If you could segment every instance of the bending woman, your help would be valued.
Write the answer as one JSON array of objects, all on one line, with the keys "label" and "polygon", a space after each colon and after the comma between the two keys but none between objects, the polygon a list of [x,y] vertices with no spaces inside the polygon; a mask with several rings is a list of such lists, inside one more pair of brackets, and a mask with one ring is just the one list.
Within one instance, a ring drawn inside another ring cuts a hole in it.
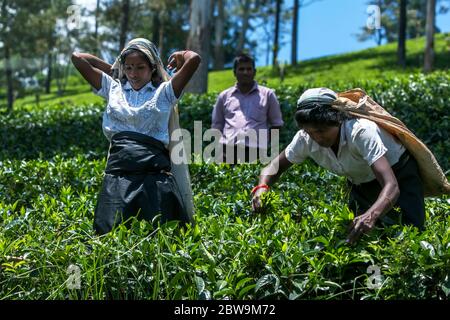
[{"label": "bending woman", "polygon": [[161,214],[160,221],[177,220],[189,223],[191,218],[183,204],[180,191],[172,174],[168,148],[169,144],[169,118],[184,89],[201,62],[200,56],[193,51],[177,51],[169,57],[168,69],[176,71],[175,75],[170,79],[162,63],[156,46],[147,39],[139,38],[130,41],[121,53],[113,66],[90,54],[82,53],[73,53],[72,62],[79,72],[94,89],[94,93],[106,99],[107,103],[102,125],[103,131],[110,144],[105,174],[95,211],[94,228],[97,233],[102,234],[109,232],[116,225],[134,216],[152,221],[157,214]]},{"label": "bending woman", "polygon": [[377,220],[383,220],[388,223],[393,223],[391,208],[395,206],[400,207],[403,223],[423,229],[425,216],[423,184],[420,177],[416,160],[409,153],[404,146],[389,133],[370,120],[352,117],[346,113],[330,107],[337,98],[337,94],[328,88],[316,88],[305,91],[298,100],[295,118],[300,129],[286,149],[265,168],[261,172],[259,183],[253,190],[252,204],[255,211],[261,211],[261,194],[265,192],[277,181],[281,174],[295,163],[300,163],[309,157],[319,165],[339,175],[346,177],[351,190],[349,207],[356,213],[347,242],[354,242],[357,238],[373,229]]}]

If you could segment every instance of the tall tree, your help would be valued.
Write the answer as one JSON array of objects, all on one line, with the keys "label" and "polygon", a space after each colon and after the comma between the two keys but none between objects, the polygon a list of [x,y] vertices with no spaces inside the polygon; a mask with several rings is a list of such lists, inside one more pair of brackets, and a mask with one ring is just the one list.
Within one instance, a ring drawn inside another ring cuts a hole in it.
[{"label": "tall tree", "polygon": [[433,68],[434,58],[434,44],[435,22],[436,0],[428,0],[427,5],[426,33],[426,41],[424,61],[424,72],[431,72]]},{"label": "tall tree", "polygon": [[244,48],[244,44],[246,37],[247,30],[249,26],[250,10],[250,8],[251,0],[244,0],[243,4],[242,5],[242,24],[238,39],[237,45],[236,48],[236,52],[238,53],[242,52]]},{"label": "tall tree", "polygon": [[1,46],[0,54],[4,60],[5,72],[4,70],[7,93],[7,106],[9,111],[12,111],[15,96],[19,93],[23,92],[25,80],[36,79],[36,74],[42,71],[44,59],[49,61],[47,54],[49,46],[49,36],[53,36],[53,31],[55,27],[56,19],[50,17],[49,12],[53,12],[50,0],[46,0],[31,2],[24,0],[2,0],[0,3],[0,40]]},{"label": "tall tree", "polygon": [[130,5],[130,1],[128,0],[123,0],[122,3],[121,22],[119,46],[119,50],[121,50],[125,47],[127,36],[129,29],[129,25]]},{"label": "tall tree", "polygon": [[100,0],[96,0],[95,18],[94,37],[94,54],[98,56],[100,54],[99,41],[99,37],[98,33],[99,25],[100,7]]},{"label": "tall tree", "polygon": [[217,11],[217,15],[215,19],[215,23],[214,30],[215,28],[214,49],[214,64],[213,68],[216,70],[223,70],[225,62],[225,57],[223,47],[224,28],[225,22],[225,4],[226,0],[216,0]]},{"label": "tall tree", "polygon": [[207,91],[209,56],[209,49],[211,41],[210,28],[211,0],[191,0],[190,15],[190,28],[186,47],[200,54],[202,58],[202,62],[187,87],[186,91],[193,93],[206,93]]},{"label": "tall tree", "polygon": [[272,66],[275,67],[278,65],[278,55],[279,45],[280,25],[280,20],[282,4],[283,0],[276,0],[275,20],[274,41],[273,49]]},{"label": "tall tree", "polygon": [[1,8],[1,16],[0,16],[2,28],[1,31],[1,39],[3,46],[3,53],[5,61],[4,68],[5,66],[5,73],[7,88],[7,108],[9,112],[13,110],[13,99],[14,93],[11,62],[11,49],[10,28],[10,17],[8,13],[7,1],[3,0]]},{"label": "tall tree", "polygon": [[[369,5],[375,5],[380,8],[381,18],[381,28],[378,29],[365,27],[361,28],[362,32],[357,35],[359,41],[365,41],[373,38],[377,43],[379,45],[386,41],[387,43],[398,41],[400,36],[399,33],[401,29],[400,24],[405,22],[401,19],[401,12],[406,4],[403,4],[403,0],[371,0],[366,3]],[[406,24],[405,39],[421,37],[425,35],[425,28],[427,12],[427,0],[408,0],[407,3],[407,8],[405,16]],[[436,14],[442,14],[448,11],[444,4],[447,0],[436,0],[436,7],[439,2],[443,3],[440,9]],[[439,29],[435,26],[435,32],[439,32]]]},{"label": "tall tree", "polygon": [[293,12],[292,29],[292,37],[291,58],[291,64],[295,66],[296,64],[297,66],[297,58],[298,52],[297,54],[298,44],[297,45],[298,37],[298,27],[299,7],[299,1],[301,0],[294,0]]},{"label": "tall tree", "polygon": [[398,51],[397,49],[398,61],[399,65],[403,68],[405,68],[406,64],[406,36],[407,14],[407,0],[399,0],[400,2],[399,18],[398,41]]}]

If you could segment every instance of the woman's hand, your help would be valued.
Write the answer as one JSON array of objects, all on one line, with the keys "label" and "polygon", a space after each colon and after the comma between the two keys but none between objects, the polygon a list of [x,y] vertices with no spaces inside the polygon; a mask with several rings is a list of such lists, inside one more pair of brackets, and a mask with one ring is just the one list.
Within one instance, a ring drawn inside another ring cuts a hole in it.
[{"label": "woman's hand", "polygon": [[175,52],[169,57],[167,69],[171,71],[175,70],[171,81],[175,96],[178,98],[180,97],[183,90],[197,69],[201,61],[200,56],[196,53],[189,50],[179,51]]},{"label": "woman's hand", "polygon": [[377,215],[372,212],[367,212],[359,216],[355,217],[350,226],[349,230],[349,234],[347,238],[346,242],[352,244],[363,234],[370,232],[375,226],[377,219]]},{"label": "woman's hand", "polygon": [[185,58],[184,56],[187,51],[178,51],[169,56],[167,68],[169,71],[173,71],[175,73],[179,70],[181,69],[185,62]]},{"label": "woman's hand", "polygon": [[354,219],[350,227],[350,232],[347,239],[347,243],[353,243],[364,233],[370,232],[374,227],[377,220],[391,209],[396,202],[400,192],[397,180],[386,157],[382,155],[371,167],[375,176],[382,187],[382,189],[375,203],[363,214]]},{"label": "woman's hand", "polygon": [[261,199],[262,194],[268,192],[268,189],[264,188],[259,188],[261,189],[256,190],[253,196],[252,201],[252,208],[255,213],[262,213],[264,208],[263,207]]}]

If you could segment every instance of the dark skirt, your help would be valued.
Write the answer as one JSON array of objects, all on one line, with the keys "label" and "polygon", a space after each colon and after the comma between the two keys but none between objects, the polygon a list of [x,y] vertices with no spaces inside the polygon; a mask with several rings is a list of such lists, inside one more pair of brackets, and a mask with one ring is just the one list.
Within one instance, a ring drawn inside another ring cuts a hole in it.
[{"label": "dark skirt", "polygon": [[[424,230],[425,213],[425,209],[423,187],[419,172],[417,163],[413,156],[406,150],[397,163],[392,166],[393,171],[396,177],[400,191],[399,197],[393,209],[380,219],[387,224],[395,224],[401,222],[402,224],[415,226],[421,230]],[[381,190],[381,186],[376,179],[369,182],[357,185],[348,182],[351,189],[350,194],[349,207],[358,215],[362,214],[368,210],[377,199]],[[400,209],[400,215],[394,211],[396,207]]]},{"label": "dark skirt", "polygon": [[187,223],[191,220],[183,205],[182,198],[175,180],[170,172],[171,164],[168,151],[160,141],[145,135],[133,132],[119,132],[112,137],[102,188],[99,195],[94,218],[94,229],[99,234],[109,233],[117,224],[128,221],[132,217],[152,221],[156,215],[161,214],[160,218],[155,220],[162,223],[172,220],[177,220]]}]

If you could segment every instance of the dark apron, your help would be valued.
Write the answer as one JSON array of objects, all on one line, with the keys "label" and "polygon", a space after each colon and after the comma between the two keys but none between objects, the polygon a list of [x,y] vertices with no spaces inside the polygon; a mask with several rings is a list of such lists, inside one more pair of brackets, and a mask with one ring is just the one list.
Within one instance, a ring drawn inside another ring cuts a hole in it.
[{"label": "dark apron", "polygon": [[[414,157],[406,150],[400,158],[398,162],[391,167],[396,177],[400,190],[400,194],[394,207],[399,207],[401,214],[399,214],[393,209],[382,217],[381,221],[388,225],[400,223],[407,225],[414,225],[422,231],[424,227],[425,215],[425,207],[422,181],[419,172],[417,163]],[[378,198],[382,188],[378,181],[375,179],[369,182],[356,185],[348,181],[351,190],[350,192],[349,207],[358,215],[362,214],[368,210]]]},{"label": "dark apron", "polygon": [[152,221],[156,215],[161,214],[160,218],[154,221],[163,223],[172,220],[177,220],[188,223],[190,219],[183,205],[182,198],[175,180],[170,172],[171,164],[168,151],[160,141],[143,134],[132,132],[121,132],[114,135],[111,140],[105,175],[95,211],[94,222],[94,229],[99,234],[109,233],[115,225],[126,222],[132,217]]}]

